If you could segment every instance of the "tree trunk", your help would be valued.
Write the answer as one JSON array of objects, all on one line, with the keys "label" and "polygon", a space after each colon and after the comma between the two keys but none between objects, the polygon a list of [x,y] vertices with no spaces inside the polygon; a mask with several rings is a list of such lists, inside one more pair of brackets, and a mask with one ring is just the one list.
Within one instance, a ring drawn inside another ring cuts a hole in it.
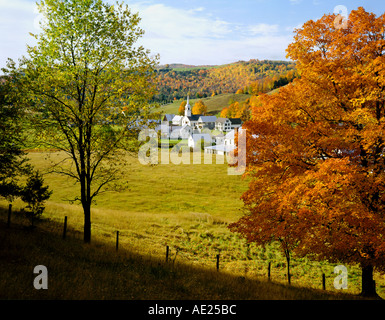
[{"label": "tree trunk", "polygon": [[86,243],[90,243],[91,241],[91,208],[90,204],[85,204],[84,206],[83,204],[84,218],[84,242]]},{"label": "tree trunk", "polygon": [[377,292],[376,294],[375,282],[373,279],[373,266],[364,266],[366,267],[362,267],[362,289],[361,296],[368,297],[378,297]]},{"label": "tree trunk", "polygon": [[289,251],[287,255],[286,254],[287,266],[287,272],[288,284],[291,285],[291,281],[290,266],[290,256]]},{"label": "tree trunk", "polygon": [[290,251],[286,242],[282,240],[281,243],[286,259],[287,263],[287,276],[288,284],[291,285],[291,281],[290,266]]}]

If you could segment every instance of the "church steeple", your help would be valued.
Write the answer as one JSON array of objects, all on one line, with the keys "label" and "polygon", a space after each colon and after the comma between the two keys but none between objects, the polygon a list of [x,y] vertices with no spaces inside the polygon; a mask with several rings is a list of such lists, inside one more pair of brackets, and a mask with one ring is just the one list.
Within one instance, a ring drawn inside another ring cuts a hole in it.
[{"label": "church steeple", "polygon": [[190,117],[192,116],[191,107],[189,103],[189,95],[187,98],[187,103],[185,107],[185,115],[186,117]]}]

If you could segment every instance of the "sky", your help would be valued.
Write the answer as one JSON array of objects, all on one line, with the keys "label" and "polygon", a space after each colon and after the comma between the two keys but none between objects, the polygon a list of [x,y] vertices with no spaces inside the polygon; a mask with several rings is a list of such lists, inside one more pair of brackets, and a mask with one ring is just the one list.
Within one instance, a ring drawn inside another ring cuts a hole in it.
[{"label": "sky", "polygon": [[[145,31],[145,35],[137,43],[150,50],[151,55],[160,54],[160,64],[180,63],[194,65],[216,65],[252,59],[286,60],[286,48],[293,41],[294,30],[310,19],[317,20],[325,14],[334,13],[346,14],[362,5],[368,11],[381,15],[385,12],[385,1],[381,0],[229,0],[118,0],[127,4],[134,13],[138,12],[141,19],[140,27]],[[33,45],[33,39],[28,33],[39,33],[39,21],[41,17],[36,8],[35,0],[0,0],[0,68],[5,66],[7,58],[11,58],[16,62],[21,56],[26,54],[26,44]],[[104,0],[113,3],[117,1]]]}]

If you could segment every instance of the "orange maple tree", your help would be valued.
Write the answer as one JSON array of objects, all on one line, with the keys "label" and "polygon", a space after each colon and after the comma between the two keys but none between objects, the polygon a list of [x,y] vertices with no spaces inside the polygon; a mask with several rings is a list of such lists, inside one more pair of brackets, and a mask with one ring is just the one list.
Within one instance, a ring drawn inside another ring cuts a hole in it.
[{"label": "orange maple tree", "polygon": [[251,96],[251,97],[247,99],[243,102],[242,103],[238,102],[234,102],[230,103],[230,105],[222,109],[220,116],[222,118],[238,118],[242,119],[243,122],[250,120],[251,114],[251,109],[254,108],[260,104],[258,96]]},{"label": "orange maple tree", "polygon": [[178,112],[179,115],[184,115],[185,111],[185,108],[187,104],[187,101],[182,101],[179,107]]},{"label": "orange maple tree", "polygon": [[207,107],[202,100],[198,100],[194,105],[192,109],[192,114],[197,115],[205,115],[207,112]]},{"label": "orange maple tree", "polygon": [[288,57],[295,61],[300,77],[276,94],[260,96],[261,105],[252,109],[252,120],[243,125],[247,132],[247,169],[245,175],[251,178],[249,189],[241,196],[249,213],[228,227],[233,231],[241,233],[250,242],[261,244],[277,241],[281,243],[289,264],[290,252],[300,255],[342,263],[358,263],[362,270],[362,295],[367,296],[377,295],[373,278],[373,270],[385,271],[385,136],[385,31],[385,15],[377,16],[361,7],[350,13],[347,23],[341,29],[336,14],[325,15],[317,21],[310,20],[297,30],[293,42],[287,49]]}]

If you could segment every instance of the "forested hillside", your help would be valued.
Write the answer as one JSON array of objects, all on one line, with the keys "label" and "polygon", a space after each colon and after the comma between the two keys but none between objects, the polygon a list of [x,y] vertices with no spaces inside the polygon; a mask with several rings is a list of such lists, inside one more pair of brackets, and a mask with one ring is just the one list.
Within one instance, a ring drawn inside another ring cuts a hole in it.
[{"label": "forested hillside", "polygon": [[158,92],[154,99],[158,102],[163,103],[172,101],[182,99],[189,95],[194,98],[203,98],[225,93],[241,93],[255,95],[263,92],[267,92],[291,82],[296,76],[295,64],[285,61],[251,60],[247,62],[241,61],[227,65],[217,66],[197,66],[169,65],[159,67],[157,71],[157,76]]}]

